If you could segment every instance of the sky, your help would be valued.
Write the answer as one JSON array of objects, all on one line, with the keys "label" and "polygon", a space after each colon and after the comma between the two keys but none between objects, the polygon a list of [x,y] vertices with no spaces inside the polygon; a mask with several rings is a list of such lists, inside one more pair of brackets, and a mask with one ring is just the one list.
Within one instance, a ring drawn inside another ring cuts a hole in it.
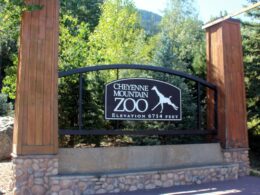
[{"label": "sky", "polygon": [[[233,13],[243,8],[243,5],[248,5],[247,0],[194,0],[195,4],[195,6],[199,12],[199,19],[200,19],[205,23],[209,21],[212,15],[213,16],[219,16],[220,12],[225,10],[229,13],[227,14]],[[148,10],[157,13],[161,15],[164,8],[165,8],[167,0],[134,0],[135,4],[136,4],[137,8]],[[240,18],[244,16],[242,15],[235,17],[239,19]]]}]

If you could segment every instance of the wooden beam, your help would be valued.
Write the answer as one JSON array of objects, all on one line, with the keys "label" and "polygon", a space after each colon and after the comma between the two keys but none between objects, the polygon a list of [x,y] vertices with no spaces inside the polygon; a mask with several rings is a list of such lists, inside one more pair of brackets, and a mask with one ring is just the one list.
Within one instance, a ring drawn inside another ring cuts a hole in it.
[{"label": "wooden beam", "polygon": [[15,118],[13,142],[13,153],[20,155],[27,154],[56,154],[58,147],[58,130],[57,107],[57,80],[58,74],[57,70],[58,62],[58,21],[59,7],[58,0],[29,0],[25,3],[38,4],[44,7],[40,10],[30,11],[23,12],[20,37],[19,57],[16,102],[15,111]]},{"label": "wooden beam", "polygon": [[224,21],[233,17],[241,14],[256,8],[260,6],[260,2],[253,4],[240,10],[235,12],[223,17],[210,22],[206,24],[201,28],[204,29],[205,29],[210,27],[214,25]]},{"label": "wooden beam", "polygon": [[[207,80],[217,86],[218,90],[218,126],[219,138],[224,148],[243,148],[248,147],[246,116],[246,104],[244,80],[243,56],[242,51],[242,45],[240,29],[240,23],[236,20],[230,19],[209,27],[206,29],[207,45]],[[214,94],[208,93],[208,128],[211,128],[214,122],[213,118],[211,117],[213,110],[212,103]]]}]

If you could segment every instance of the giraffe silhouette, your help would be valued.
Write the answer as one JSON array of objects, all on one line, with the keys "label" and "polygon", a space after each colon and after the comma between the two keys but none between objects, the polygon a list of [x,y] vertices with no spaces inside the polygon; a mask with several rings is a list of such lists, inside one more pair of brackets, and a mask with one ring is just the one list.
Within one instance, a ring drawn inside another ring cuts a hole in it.
[{"label": "giraffe silhouette", "polygon": [[153,108],[152,107],[152,111],[156,109],[159,105],[161,105],[161,109],[160,113],[162,113],[164,108],[164,104],[166,103],[171,106],[172,106],[174,110],[178,110],[178,108],[173,102],[172,104],[171,97],[173,96],[166,97],[158,90],[156,86],[153,86],[151,90],[154,90],[159,98],[159,101],[157,105]]}]

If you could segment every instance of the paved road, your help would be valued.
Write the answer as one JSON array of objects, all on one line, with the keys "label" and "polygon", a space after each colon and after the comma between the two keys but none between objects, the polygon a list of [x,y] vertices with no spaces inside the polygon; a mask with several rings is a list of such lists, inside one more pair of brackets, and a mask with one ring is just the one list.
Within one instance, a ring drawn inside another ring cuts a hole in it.
[{"label": "paved road", "polygon": [[118,193],[114,195],[171,195],[221,195],[228,194],[241,195],[239,194],[248,195],[260,195],[260,177],[256,177],[248,176],[246,177],[242,177],[237,180],[227,181],[221,182],[217,182],[206,184],[196,185],[182,186],[178,186],[170,188],[159,189],[142,191],[129,192],[123,193]]}]

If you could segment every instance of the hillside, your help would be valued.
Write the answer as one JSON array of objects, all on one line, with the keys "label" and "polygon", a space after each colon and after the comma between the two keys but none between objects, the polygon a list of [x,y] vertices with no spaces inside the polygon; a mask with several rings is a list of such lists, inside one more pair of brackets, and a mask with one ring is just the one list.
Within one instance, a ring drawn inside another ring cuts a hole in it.
[{"label": "hillside", "polygon": [[155,13],[145,10],[139,10],[139,11],[141,18],[141,24],[142,26],[148,34],[152,35],[158,32],[158,26],[162,18],[161,16]]}]

